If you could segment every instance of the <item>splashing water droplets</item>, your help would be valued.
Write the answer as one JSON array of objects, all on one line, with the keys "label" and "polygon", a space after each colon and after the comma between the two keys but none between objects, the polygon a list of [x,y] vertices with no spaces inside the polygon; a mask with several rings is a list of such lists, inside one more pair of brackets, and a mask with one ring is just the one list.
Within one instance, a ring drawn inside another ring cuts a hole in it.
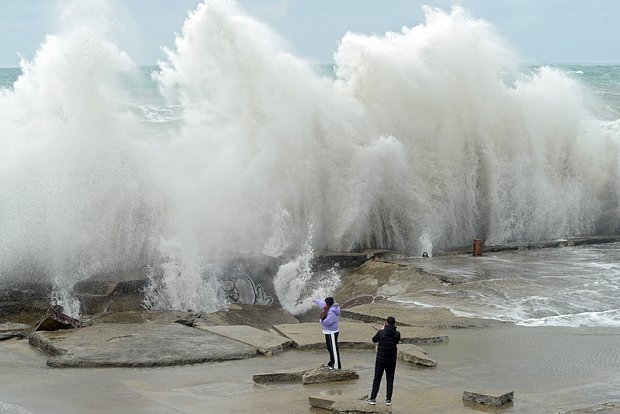
[{"label": "splashing water droplets", "polygon": [[[345,35],[335,55],[335,79],[320,75],[308,64],[289,53],[271,29],[247,16],[231,2],[219,0],[203,3],[189,15],[173,48],[154,76],[149,105],[132,107],[138,96],[130,81],[141,74],[129,57],[111,39],[114,17],[89,19],[83,14],[97,15],[100,9],[82,4],[65,17],[65,30],[46,39],[32,61],[22,63],[22,74],[13,86],[0,92],[0,193],[0,277],[26,274],[36,269],[57,283],[56,300],[69,305],[73,285],[96,274],[150,267],[151,288],[146,293],[146,307],[216,309],[220,302],[217,277],[208,267],[226,254],[283,256],[293,251],[301,254],[281,267],[276,278],[279,300],[294,313],[307,309],[309,297],[329,292],[338,284],[338,271],[312,272],[313,252],[390,248],[412,253],[468,245],[475,236],[492,243],[526,241],[615,231],[620,227],[619,130],[616,124],[593,120],[578,83],[559,70],[544,68],[527,75],[519,74],[510,51],[488,24],[470,17],[459,7],[449,12],[427,8],[426,23],[382,36]],[[165,122],[153,122],[153,118],[165,113]],[[306,237],[309,220],[312,224],[311,236]]]}]

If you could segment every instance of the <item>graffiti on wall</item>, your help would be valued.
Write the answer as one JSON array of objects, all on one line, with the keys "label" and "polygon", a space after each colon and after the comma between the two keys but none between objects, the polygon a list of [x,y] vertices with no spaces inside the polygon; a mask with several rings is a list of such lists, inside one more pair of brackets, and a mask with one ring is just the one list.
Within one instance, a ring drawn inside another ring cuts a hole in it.
[{"label": "graffiti on wall", "polygon": [[273,302],[273,297],[266,294],[262,285],[254,282],[254,280],[245,272],[241,268],[236,267],[228,274],[226,276],[222,282],[222,288],[227,298],[233,303],[261,305],[271,305]]}]

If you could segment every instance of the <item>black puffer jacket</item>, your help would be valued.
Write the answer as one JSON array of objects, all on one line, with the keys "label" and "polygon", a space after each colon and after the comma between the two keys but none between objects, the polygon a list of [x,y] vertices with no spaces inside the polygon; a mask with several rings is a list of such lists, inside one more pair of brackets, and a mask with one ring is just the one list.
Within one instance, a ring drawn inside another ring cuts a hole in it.
[{"label": "black puffer jacket", "polygon": [[372,339],[373,342],[378,344],[376,360],[383,364],[395,364],[397,357],[397,344],[400,342],[401,336],[394,325],[386,324],[385,327],[377,332]]}]

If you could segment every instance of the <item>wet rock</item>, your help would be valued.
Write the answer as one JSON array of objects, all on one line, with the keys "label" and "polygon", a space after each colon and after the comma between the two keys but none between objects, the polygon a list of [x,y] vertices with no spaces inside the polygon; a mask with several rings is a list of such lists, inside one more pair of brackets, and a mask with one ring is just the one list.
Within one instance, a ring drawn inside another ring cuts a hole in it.
[{"label": "wet rock", "polygon": [[514,391],[494,396],[485,394],[465,391],[463,394],[463,401],[473,402],[479,404],[495,407],[500,407],[510,401],[513,401],[514,395]]},{"label": "wet rock", "polygon": [[143,309],[144,290],[150,281],[147,277],[145,268],[137,268],[133,270],[109,272],[97,274],[87,279],[79,281],[73,286],[73,294],[80,302],[81,307],[80,312],[86,315],[90,315],[105,312],[114,312],[135,311]]},{"label": "wet rock", "polygon": [[313,384],[358,379],[359,375],[353,369],[338,369],[316,368],[304,372],[302,376],[302,384]]},{"label": "wet rock", "polygon": [[329,270],[335,267],[342,269],[354,268],[360,266],[367,261],[379,253],[378,251],[366,251],[368,252],[337,253],[339,252],[329,253],[324,253],[320,254],[313,259],[311,264],[313,271],[317,272]]},{"label": "wet rock", "polygon": [[35,280],[28,281],[0,280],[0,322],[19,322],[31,324],[36,322],[49,306],[51,295],[52,285],[48,282],[39,282]]},{"label": "wet rock", "polygon": [[417,309],[413,311],[405,306],[392,303],[373,303],[369,304],[361,305],[342,310],[342,316],[350,319],[362,321],[368,323],[383,323],[388,316],[392,316],[396,318],[397,326],[403,326],[424,327],[437,329],[454,328],[469,328],[495,326],[505,324],[505,322],[489,319],[481,319],[456,316],[447,308],[429,308]]},{"label": "wet rock", "polygon": [[437,366],[437,362],[433,359],[429,357],[427,353],[421,348],[411,344],[400,344],[398,347],[398,357],[404,361],[412,363],[418,365],[429,367],[433,367]]},{"label": "wet rock", "polygon": [[153,322],[162,323],[178,323],[179,320],[192,320],[197,318],[199,314],[190,313],[182,311],[165,311],[143,310],[145,309],[137,311],[111,312],[105,312],[98,314],[92,316],[88,321],[91,325],[95,323],[100,324],[108,323],[115,324],[136,324]]},{"label": "wet rock", "polygon": [[63,313],[63,307],[56,305],[49,308],[45,315],[35,324],[34,331],[52,331],[62,329],[71,329],[86,326],[85,323],[77,319],[71,317]]},{"label": "wet rock", "polygon": [[6,340],[14,338],[24,338],[31,329],[30,325],[19,323],[13,323],[10,322],[6,323],[0,323],[0,341]]},{"label": "wet rock", "polygon": [[[360,295],[350,299],[341,304],[341,309],[345,309],[351,307],[360,305],[365,304],[373,303],[375,300],[376,296],[368,294],[364,295]],[[383,295],[379,298],[384,299]]]}]

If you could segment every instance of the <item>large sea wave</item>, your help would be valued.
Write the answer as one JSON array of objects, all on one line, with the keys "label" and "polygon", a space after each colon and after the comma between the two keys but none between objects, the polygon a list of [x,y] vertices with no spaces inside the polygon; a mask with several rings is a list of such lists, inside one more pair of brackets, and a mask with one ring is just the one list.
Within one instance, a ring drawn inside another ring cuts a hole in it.
[{"label": "large sea wave", "polygon": [[44,275],[55,281],[57,301],[75,310],[70,291],[75,283],[97,273],[156,266],[161,277],[154,306],[211,310],[221,305],[217,285],[209,275],[210,262],[226,254],[265,254],[279,258],[308,246],[314,251],[388,248],[414,253],[464,245],[479,236],[489,244],[525,241],[618,231],[620,217],[618,68],[606,68],[585,80],[582,69],[542,66],[525,70],[511,49],[489,24],[456,7],[448,11],[427,8],[425,23],[382,35],[346,34],[340,42],[329,74],[289,52],[275,33],[227,0],[205,2],[190,12],[165,60],[154,68],[139,68],[112,36],[97,2],[67,2],[63,30],[47,36],[32,60],[23,60],[19,71],[5,72],[0,97],[0,229],[0,276]]}]

